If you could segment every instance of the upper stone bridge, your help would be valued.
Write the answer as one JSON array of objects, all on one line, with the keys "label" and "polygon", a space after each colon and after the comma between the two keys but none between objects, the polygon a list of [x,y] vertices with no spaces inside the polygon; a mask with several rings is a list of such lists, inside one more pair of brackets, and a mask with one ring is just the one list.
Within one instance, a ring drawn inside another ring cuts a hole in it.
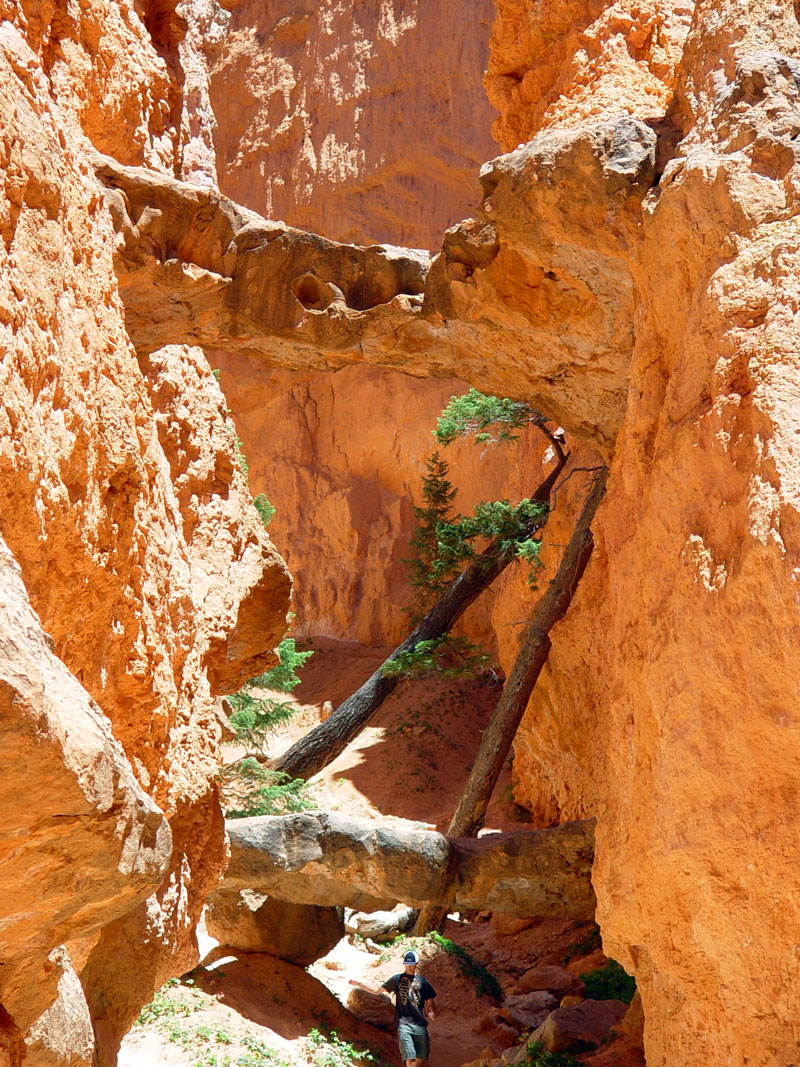
[{"label": "upper stone bridge", "polygon": [[258,216],[216,192],[100,156],[95,163],[119,237],[116,267],[130,335],[141,355],[173,343],[238,351],[293,370],[336,369],[355,362],[366,362],[420,376],[457,377],[495,394],[523,399],[609,455],[623,419],[633,340],[634,284],[631,263],[641,225],[643,200],[655,178],[656,135],[650,127],[626,115],[573,130],[542,132],[529,143],[484,165],[479,176],[484,196],[475,216],[448,230],[437,254],[377,245],[364,248],[337,243]]}]

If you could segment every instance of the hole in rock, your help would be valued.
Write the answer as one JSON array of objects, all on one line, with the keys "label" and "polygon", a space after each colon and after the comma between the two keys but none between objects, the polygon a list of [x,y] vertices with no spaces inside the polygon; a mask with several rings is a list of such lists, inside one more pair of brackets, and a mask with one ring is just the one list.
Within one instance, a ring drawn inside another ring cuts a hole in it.
[{"label": "hole in rock", "polygon": [[331,302],[333,298],[333,292],[331,286],[310,273],[307,273],[298,277],[292,284],[292,291],[299,302],[306,308],[312,310],[324,310]]}]

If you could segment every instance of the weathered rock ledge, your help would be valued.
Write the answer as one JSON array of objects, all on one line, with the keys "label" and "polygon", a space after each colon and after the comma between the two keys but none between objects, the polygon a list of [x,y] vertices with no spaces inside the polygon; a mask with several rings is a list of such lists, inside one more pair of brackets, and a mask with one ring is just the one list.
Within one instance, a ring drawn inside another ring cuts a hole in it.
[{"label": "weathered rock ledge", "polygon": [[140,354],[173,343],[189,343],[254,355],[274,365],[306,371],[366,362],[422,376],[462,378],[497,394],[523,397],[608,453],[622,421],[633,340],[633,286],[627,260],[640,225],[642,201],[654,179],[656,135],[646,124],[625,117],[565,132],[545,132],[523,147],[484,165],[480,177],[485,196],[477,216],[451,229],[431,263],[424,254],[383,246],[347,246],[261,218],[213,191],[100,157],[96,166],[119,237],[116,263],[129,333]]},{"label": "weathered rock ledge", "polygon": [[401,901],[416,907],[429,903],[465,910],[487,909],[518,917],[544,916],[586,919],[594,917],[595,899],[591,883],[594,831],[594,820],[567,823],[553,829],[488,835],[478,839],[450,839],[436,832],[393,823],[383,824],[322,812],[237,820],[226,823],[232,855],[219,890],[254,890],[299,904],[353,907],[360,910],[387,908]]}]

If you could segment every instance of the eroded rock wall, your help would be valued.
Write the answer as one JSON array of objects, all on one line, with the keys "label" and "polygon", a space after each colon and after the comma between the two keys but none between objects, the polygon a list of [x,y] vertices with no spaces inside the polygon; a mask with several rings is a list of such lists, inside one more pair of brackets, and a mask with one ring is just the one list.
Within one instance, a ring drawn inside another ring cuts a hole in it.
[{"label": "eroded rock wall", "polygon": [[[223,862],[224,838],[214,782],[217,766],[213,697],[275,660],[272,649],[283,632],[290,591],[289,575],[267,537],[234,459],[234,434],[221,393],[201,350],[172,347],[138,359],[127,336],[113,261],[117,240],[103,191],[89,165],[91,141],[173,172],[183,136],[161,105],[177,85],[155,37],[156,25],[172,26],[170,11],[91,2],[78,7],[44,4],[3,5],[0,26],[0,380],[0,533],[5,541],[2,598],[10,613],[0,653],[8,692],[1,713],[9,777],[3,779],[3,825],[16,827],[12,842],[5,841],[2,881],[2,1030],[15,1057],[27,1046],[30,1063],[113,1061],[120,1036],[160,980],[193,959],[192,923]],[[22,892],[50,913],[40,922],[17,915]],[[67,1008],[80,1000],[73,1045],[58,1031]],[[98,1049],[85,1047],[88,1023],[93,1022]]]},{"label": "eroded rock wall", "polygon": [[[320,634],[379,646],[403,639],[408,629],[411,592],[403,560],[409,555],[408,540],[414,528],[412,503],[422,505],[421,488],[425,459],[437,446],[431,432],[437,417],[452,395],[464,393],[468,386],[457,380],[420,380],[379,368],[358,366],[300,377],[245,357],[214,350],[209,356],[221,369],[220,382],[231,405],[247,452],[252,490],[264,493],[277,509],[269,533],[284,553],[297,587],[295,631],[300,635]],[[439,450],[451,465],[451,480],[458,490],[457,507],[466,512],[483,499],[530,497],[541,479],[541,457],[548,443],[534,428],[527,428],[516,443],[496,448],[466,443]],[[465,615],[463,630],[495,654],[499,644],[491,621],[494,610],[504,613],[503,598],[493,588]],[[497,585],[526,584],[514,567]]]},{"label": "eroded rock wall", "polygon": [[673,106],[683,137],[658,186],[647,199],[635,274],[639,299],[628,405],[597,526],[595,555],[570,613],[554,636],[552,656],[520,732],[515,763],[519,798],[550,819],[598,816],[595,876],[605,949],[635,972],[644,1003],[646,1062],[664,1067],[703,1063],[784,1067],[797,1061],[798,1030],[792,1002],[798,979],[797,877],[790,860],[800,844],[797,797],[798,725],[796,702],[800,640],[796,587],[799,505],[794,457],[797,428],[796,261],[797,152],[795,146],[800,48],[797,15],[792,3],[721,3],[700,1],[676,73]]},{"label": "eroded rock wall", "polygon": [[487,62],[489,29],[493,13],[492,0],[301,0],[246,0],[234,9],[223,48],[211,71],[211,100],[217,123],[215,136],[221,191],[262,215],[342,241],[390,243],[428,249],[437,246],[446,227],[469,214],[476,195],[476,170],[494,151],[489,130],[492,114],[479,80]]},{"label": "eroded rock wall", "polygon": [[563,129],[625,113],[662,126],[672,101],[680,61],[694,6],[692,0],[561,0],[540,5],[528,0],[496,0],[497,13],[492,28],[489,62],[485,80],[488,98],[499,113],[493,127],[494,136],[506,152],[529,140],[542,129]]}]

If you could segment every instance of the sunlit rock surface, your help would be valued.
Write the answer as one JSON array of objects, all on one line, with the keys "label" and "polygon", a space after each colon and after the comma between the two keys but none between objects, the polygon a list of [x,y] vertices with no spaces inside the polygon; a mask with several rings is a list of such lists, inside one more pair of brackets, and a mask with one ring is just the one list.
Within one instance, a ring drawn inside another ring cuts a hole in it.
[{"label": "sunlit rock surface", "polygon": [[[173,76],[161,32],[172,40],[174,5],[92,2],[76,7],[34,3],[0,7],[0,378],[0,533],[20,568],[6,568],[2,595],[10,610],[24,591],[52,645],[40,638],[21,675],[10,678],[2,725],[7,737],[2,830],[18,827],[0,874],[1,896],[15,915],[23,892],[29,906],[3,923],[0,1030],[15,1057],[27,1040],[32,1063],[54,1056],[86,1058],[86,1021],[92,1015],[100,1063],[113,1063],[118,1041],[159,982],[194,961],[193,923],[224,861],[224,837],[215,784],[218,733],[212,697],[270,663],[284,627],[291,580],[267,537],[235,460],[234,429],[202,351],[172,348],[138,358],[127,337],[113,262],[116,235],[90,162],[91,142],[130,161],[180,173],[180,112],[170,110]],[[12,664],[20,639],[11,628],[4,636],[4,665]],[[74,1043],[58,1033],[61,1021],[73,1012]],[[39,848],[42,858],[28,863],[25,853]],[[74,986],[76,973],[83,987],[82,1008]],[[69,956],[51,955],[67,939]]]},{"label": "sunlit rock surface", "polygon": [[214,137],[221,191],[262,215],[342,241],[361,243],[386,242],[427,249],[437,248],[444,230],[470,213],[477,192],[476,177],[479,166],[496,151],[490,133],[492,110],[480,83],[487,62],[490,25],[494,12],[491,0],[471,0],[466,11],[461,0],[385,0],[356,4],[348,0],[245,0],[234,7],[222,49],[212,60],[210,94],[217,125]]}]

